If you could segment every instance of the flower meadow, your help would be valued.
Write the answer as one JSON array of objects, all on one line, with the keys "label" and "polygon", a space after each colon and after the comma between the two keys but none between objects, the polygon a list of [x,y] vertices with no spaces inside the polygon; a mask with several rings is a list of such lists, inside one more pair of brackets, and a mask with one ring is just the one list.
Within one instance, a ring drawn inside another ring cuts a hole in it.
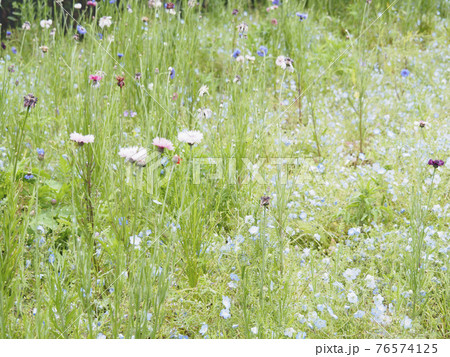
[{"label": "flower meadow", "polygon": [[450,338],[449,254],[450,250],[450,162],[448,1],[386,0],[324,1],[136,1],[23,1],[17,3],[14,14],[21,22],[16,28],[2,28],[0,59],[0,338],[191,338],[289,338]]}]

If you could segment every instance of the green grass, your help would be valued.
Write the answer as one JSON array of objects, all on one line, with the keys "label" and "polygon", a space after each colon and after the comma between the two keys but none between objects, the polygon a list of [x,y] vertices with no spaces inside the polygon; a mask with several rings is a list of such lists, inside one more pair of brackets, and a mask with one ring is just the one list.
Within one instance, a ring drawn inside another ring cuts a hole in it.
[{"label": "green grass", "polygon": [[[50,29],[41,29],[40,20],[49,18],[51,8],[21,4],[21,21],[30,20],[31,30],[14,29],[0,53],[0,202],[0,337],[5,338],[133,338],[205,338],[449,338],[449,181],[450,135],[448,117],[449,76],[446,61],[449,55],[448,26],[443,2],[406,1],[387,8],[386,3],[374,0],[372,4],[351,1],[343,14],[335,2],[289,2],[272,11],[235,1],[226,6],[215,0],[190,9],[184,0],[182,16],[148,8],[147,2],[129,1],[133,12],[99,0],[96,17],[112,16],[112,26],[101,29],[85,10],[60,11],[58,7]],[[119,148],[137,146],[147,148],[150,162],[144,168],[128,163],[118,156]],[[192,147],[176,139],[182,129],[200,130],[204,141]],[[172,140],[175,150],[159,153],[151,143],[156,136]],[[79,147],[68,138],[72,132],[95,135],[95,141]],[[279,55],[293,58],[295,71],[290,74],[274,64]],[[39,100],[34,108],[24,108],[23,97],[32,92]],[[72,12],[87,32],[76,40]],[[231,56],[235,48],[255,58],[241,62]],[[447,161],[435,171],[427,163],[430,158]],[[239,36],[236,26],[244,21],[248,26],[247,36]],[[103,76],[97,88],[88,77],[98,72]],[[414,121],[429,121],[431,129],[416,128]],[[265,58],[256,55],[261,45],[269,49]],[[260,206],[260,197],[270,196],[269,207]],[[300,21],[295,12],[308,12],[308,19]],[[124,76],[125,87],[119,87],[115,76]],[[198,96],[202,85],[207,85],[209,94]],[[45,158],[40,161],[36,149],[45,149]],[[212,111],[211,117],[198,114],[207,107]],[[175,154],[182,158],[180,165],[171,161]],[[361,318],[353,317],[358,310],[366,313]],[[409,77],[400,76],[404,68],[410,71]],[[169,67],[176,69],[172,80]]]}]

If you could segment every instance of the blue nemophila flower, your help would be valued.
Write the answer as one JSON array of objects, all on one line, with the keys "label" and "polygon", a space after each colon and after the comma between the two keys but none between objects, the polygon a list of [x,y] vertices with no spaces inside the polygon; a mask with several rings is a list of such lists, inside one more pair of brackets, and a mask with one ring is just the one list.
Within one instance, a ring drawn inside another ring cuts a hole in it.
[{"label": "blue nemophila flower", "polygon": [[296,15],[297,16],[298,16],[300,21],[306,20],[308,16],[308,14],[304,13],[297,12]]},{"label": "blue nemophila flower", "polygon": [[119,53],[116,55],[120,58],[122,58],[124,55],[125,54]]},{"label": "blue nemophila flower", "polygon": [[30,180],[34,179],[34,176],[31,174],[27,174],[23,177],[27,180]]},{"label": "blue nemophila flower", "polygon": [[208,325],[205,323],[203,323],[199,331],[199,332],[201,335],[205,335],[208,329]]},{"label": "blue nemophila flower", "polygon": [[405,78],[409,76],[410,72],[408,69],[403,69],[401,72],[401,76]]},{"label": "blue nemophila flower", "polygon": [[77,25],[77,32],[81,35],[83,35],[87,33],[87,32],[85,28],[79,25]]},{"label": "blue nemophila flower", "polygon": [[351,281],[355,280],[361,271],[360,269],[356,268],[354,269],[345,269],[347,270],[343,273],[344,279],[345,277],[347,281]]},{"label": "blue nemophila flower", "polygon": [[233,52],[232,57],[236,58],[240,55],[241,51],[238,49],[237,49]]},{"label": "blue nemophila flower", "polygon": [[257,52],[258,55],[262,57],[266,56],[268,53],[268,49],[264,46],[260,46],[259,50]]},{"label": "blue nemophila flower", "polygon": [[364,317],[365,313],[364,311],[360,310],[359,310],[353,315],[355,319],[356,318],[360,318]]}]

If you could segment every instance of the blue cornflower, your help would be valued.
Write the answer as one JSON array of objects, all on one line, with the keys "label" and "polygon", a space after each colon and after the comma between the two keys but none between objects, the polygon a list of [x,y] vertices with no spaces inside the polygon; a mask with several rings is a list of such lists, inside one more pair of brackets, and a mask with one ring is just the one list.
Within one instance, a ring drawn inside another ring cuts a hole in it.
[{"label": "blue cornflower", "polygon": [[9,37],[13,34],[9,31],[7,31],[6,34],[7,37]]},{"label": "blue cornflower", "polygon": [[34,176],[31,174],[27,174],[23,177],[27,180],[30,180],[34,179]]},{"label": "blue cornflower", "polygon": [[278,0],[273,0],[272,3],[272,5],[277,5],[277,7],[280,3],[280,1]]},{"label": "blue cornflower", "polygon": [[268,53],[268,49],[264,46],[260,46],[259,50],[257,52],[258,55],[262,57],[266,56]]},{"label": "blue cornflower", "polygon": [[171,67],[169,67],[170,77],[170,79],[174,79],[175,77],[175,69]]},{"label": "blue cornflower", "polygon": [[120,58],[122,58],[124,55],[125,54],[119,53],[116,55]]},{"label": "blue cornflower", "polygon": [[38,159],[41,160],[43,160],[45,156],[45,152],[44,149],[38,148],[37,149]]},{"label": "blue cornflower", "polygon": [[103,39],[103,35],[100,33],[98,33],[98,37],[101,41]]},{"label": "blue cornflower", "polygon": [[296,15],[299,17],[300,21],[306,20],[308,16],[308,14],[304,13],[297,12]]},{"label": "blue cornflower", "polygon": [[232,57],[236,58],[240,55],[241,51],[238,49],[237,49],[233,52]]},{"label": "blue cornflower", "polygon": [[85,28],[79,25],[77,25],[77,32],[81,35],[83,35],[87,33],[87,32]]},{"label": "blue cornflower", "polygon": [[116,0],[110,0],[109,3],[112,4],[116,3]]},{"label": "blue cornflower", "polygon": [[53,253],[51,255],[50,253],[49,259],[49,263],[52,264],[54,263],[55,259],[55,257]]},{"label": "blue cornflower", "polygon": [[16,47],[12,47],[11,50],[13,54],[17,54],[17,50]]},{"label": "blue cornflower", "polygon": [[410,72],[408,69],[403,69],[401,72],[401,76],[405,78],[409,76]]}]

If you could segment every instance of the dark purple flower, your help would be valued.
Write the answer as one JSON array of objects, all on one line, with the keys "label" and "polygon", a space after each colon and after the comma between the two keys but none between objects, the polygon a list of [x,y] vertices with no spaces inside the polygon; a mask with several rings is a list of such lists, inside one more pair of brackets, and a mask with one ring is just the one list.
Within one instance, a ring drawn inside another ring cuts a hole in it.
[{"label": "dark purple flower", "polygon": [[4,51],[6,48],[6,44],[5,46],[4,42],[1,42],[1,47]]},{"label": "dark purple flower", "polygon": [[174,9],[175,6],[174,3],[168,2],[170,3],[167,3],[164,5],[166,9]]},{"label": "dark purple flower", "polygon": [[232,15],[236,16],[239,12],[238,9],[233,9],[232,14]]},{"label": "dark purple flower", "polygon": [[236,58],[240,55],[241,51],[238,49],[237,49],[233,52],[232,57]]},{"label": "dark purple flower", "polygon": [[439,166],[443,166],[444,165],[444,161],[442,160],[434,160],[430,159],[428,162],[428,165],[433,166],[435,169],[439,167]]},{"label": "dark purple flower", "polygon": [[39,99],[32,94],[27,94],[24,98],[24,107],[29,108],[34,108],[38,100]]},{"label": "dark purple flower", "polygon": [[267,208],[268,208],[270,201],[271,198],[268,196],[262,196],[260,200],[260,203],[262,207]]},{"label": "dark purple flower", "polygon": [[410,72],[408,69],[403,69],[401,72],[401,76],[406,78],[407,77],[409,76]]}]

